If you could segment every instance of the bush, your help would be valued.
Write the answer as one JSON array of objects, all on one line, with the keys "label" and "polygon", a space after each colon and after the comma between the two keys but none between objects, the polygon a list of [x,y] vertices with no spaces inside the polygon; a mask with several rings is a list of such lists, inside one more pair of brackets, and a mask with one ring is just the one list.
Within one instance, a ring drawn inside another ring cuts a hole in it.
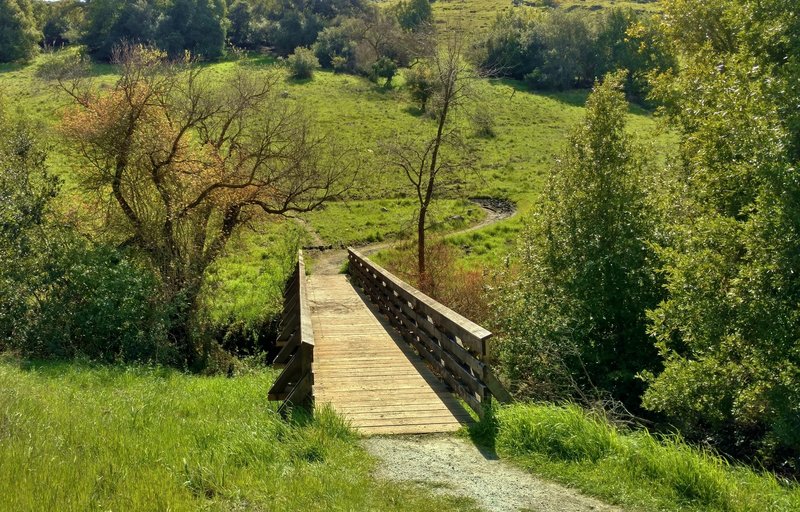
[{"label": "bush", "polygon": [[391,86],[391,82],[397,71],[398,67],[396,62],[387,57],[380,57],[372,66],[372,77],[376,82],[378,77],[386,79],[384,86],[388,88]]},{"label": "bush", "polygon": [[333,68],[338,71],[349,71],[351,72],[355,70],[355,51],[357,44],[354,38],[353,30],[351,28],[354,20],[345,20],[340,24],[335,26],[327,27],[320,33],[313,47],[316,56],[321,66],[325,68]]},{"label": "bush", "polygon": [[81,356],[106,362],[147,361],[166,363],[177,363],[176,350],[168,344],[169,312],[159,301],[158,282],[153,273],[112,248],[101,246],[93,246],[78,242],[72,248],[60,251],[57,272],[45,298],[29,318],[35,328],[28,332],[27,346],[21,347],[25,353],[33,351],[36,355],[70,358]]},{"label": "bush", "polygon": [[409,90],[413,99],[420,104],[420,110],[425,111],[427,107],[428,102],[433,95],[435,90],[435,78],[431,68],[423,63],[418,63],[405,72],[405,76],[406,86]]},{"label": "bush", "polygon": [[320,67],[319,61],[311,49],[300,47],[295,50],[293,54],[288,57],[287,62],[290,72],[291,77],[298,80],[312,78],[315,70]]},{"label": "bush", "polygon": [[168,313],[159,303],[158,284],[152,272],[112,248],[93,244],[83,239],[69,227],[52,222],[50,203],[57,193],[58,183],[45,168],[46,152],[41,149],[34,135],[24,127],[0,127],[0,197],[5,198],[0,204],[0,347],[40,357],[74,357],[79,355],[107,361],[154,361],[175,362],[167,339]]},{"label": "bush", "polygon": [[485,110],[479,110],[473,114],[471,119],[476,136],[486,138],[493,138],[496,136],[495,127],[495,123],[491,113]]},{"label": "bush", "polygon": [[[489,288],[482,269],[464,269],[458,265],[458,249],[440,239],[426,244],[426,275],[429,289],[426,293],[438,301],[462,315],[479,324],[488,320],[490,313],[489,301],[491,297],[488,292]],[[389,253],[386,264],[387,268],[404,280],[419,288],[420,287],[416,255],[416,244],[411,244]]]}]

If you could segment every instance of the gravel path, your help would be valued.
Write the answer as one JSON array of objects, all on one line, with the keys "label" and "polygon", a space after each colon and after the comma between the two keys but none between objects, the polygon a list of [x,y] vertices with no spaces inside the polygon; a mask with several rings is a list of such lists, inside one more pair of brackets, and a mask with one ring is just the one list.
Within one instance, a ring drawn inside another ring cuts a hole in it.
[{"label": "gravel path", "polygon": [[367,437],[362,442],[367,451],[381,461],[377,470],[376,476],[384,479],[422,484],[435,492],[472,498],[481,509],[494,512],[538,511],[546,512],[621,511],[566,487],[539,479],[477,448],[469,442],[462,439],[448,436]]}]

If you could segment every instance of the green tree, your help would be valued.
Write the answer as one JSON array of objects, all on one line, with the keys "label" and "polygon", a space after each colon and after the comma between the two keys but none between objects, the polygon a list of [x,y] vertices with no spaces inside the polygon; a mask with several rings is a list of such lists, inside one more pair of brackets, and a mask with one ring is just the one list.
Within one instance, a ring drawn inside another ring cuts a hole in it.
[{"label": "green tree", "polygon": [[433,12],[429,0],[402,0],[396,7],[396,11],[399,23],[403,29],[411,31],[416,31],[424,28],[433,22]]},{"label": "green tree", "polygon": [[41,32],[37,30],[31,0],[0,0],[0,62],[28,61],[36,54],[38,42],[43,38]]},{"label": "green tree", "polygon": [[405,79],[406,85],[410,91],[412,98],[420,104],[420,110],[425,111],[429,100],[435,92],[435,83],[433,73],[429,66],[422,62],[419,62],[405,72]]},{"label": "green tree", "polygon": [[647,335],[645,310],[657,304],[660,294],[652,253],[647,241],[653,236],[654,219],[643,184],[643,175],[649,169],[641,150],[625,132],[625,118],[628,107],[622,87],[626,76],[621,72],[607,76],[602,84],[597,84],[587,102],[585,118],[569,138],[568,147],[551,172],[547,186],[522,239],[519,274],[507,285],[497,306],[505,338],[502,348],[502,358],[510,376],[518,383],[522,394],[539,398],[573,398],[597,387],[630,406],[637,407],[642,388],[636,373],[654,366],[656,351]]},{"label": "green tree", "polygon": [[232,44],[239,47],[244,48],[252,46],[253,42],[253,16],[250,4],[246,1],[239,0],[232,4],[228,10],[228,18],[230,25],[228,31],[228,36]]},{"label": "green tree", "polygon": [[87,6],[87,27],[82,39],[90,54],[97,59],[105,61],[110,60],[115,47],[123,43],[152,43],[156,37],[163,7],[154,0],[125,0],[121,2],[113,0],[93,0]]},{"label": "green tree", "polygon": [[220,58],[224,52],[227,30],[227,16],[225,0],[173,0],[164,13],[164,18],[160,24],[157,37],[158,45],[172,56],[179,56],[187,50],[193,54],[212,60]]},{"label": "green tree", "polygon": [[713,440],[726,451],[748,455],[759,454],[764,462],[796,469],[800,449],[800,205],[800,184],[796,176],[800,163],[800,116],[795,106],[800,98],[800,26],[794,2],[784,0],[712,2],[696,0],[673,0],[666,3],[665,33],[680,55],[678,72],[665,74],[656,81],[656,94],[681,136],[675,191],[664,203],[672,205],[671,222],[663,230],[670,236],[660,249],[669,298],[651,312],[652,329],[665,365],[664,372],[649,375],[650,386],[644,397],[645,407],[667,414],[672,422],[694,437]]}]

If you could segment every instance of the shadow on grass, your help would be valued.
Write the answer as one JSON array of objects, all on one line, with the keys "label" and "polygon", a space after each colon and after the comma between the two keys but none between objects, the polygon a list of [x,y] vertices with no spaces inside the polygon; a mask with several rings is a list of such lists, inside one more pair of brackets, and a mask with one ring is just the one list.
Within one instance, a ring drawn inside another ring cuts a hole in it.
[{"label": "shadow on grass", "polygon": [[15,366],[24,372],[37,374],[38,376],[55,379],[59,379],[69,375],[75,375],[90,371],[95,374],[93,378],[102,377],[102,381],[112,381],[126,374],[144,375],[162,378],[167,378],[179,372],[179,370],[164,366],[139,364],[105,363],[82,358],[70,359],[30,359],[9,355],[0,355],[0,363],[11,365]]},{"label": "shadow on grass", "polygon": [[405,108],[404,107],[403,111],[408,114],[415,117],[420,117],[425,114],[425,110],[422,109],[417,106],[409,106]]},{"label": "shadow on grass", "polygon": [[495,407],[491,403],[486,409],[484,417],[467,426],[466,431],[466,435],[486,460],[499,460],[496,450],[496,438],[498,430]]},{"label": "shadow on grass", "polygon": [[0,65],[0,74],[2,74],[19,71],[24,69],[33,64],[29,63],[26,64],[22,63],[5,63]]},{"label": "shadow on grass", "polygon": [[286,82],[293,85],[304,85],[312,82],[313,80],[313,75],[312,77],[304,78],[294,78],[290,76],[286,78]]}]

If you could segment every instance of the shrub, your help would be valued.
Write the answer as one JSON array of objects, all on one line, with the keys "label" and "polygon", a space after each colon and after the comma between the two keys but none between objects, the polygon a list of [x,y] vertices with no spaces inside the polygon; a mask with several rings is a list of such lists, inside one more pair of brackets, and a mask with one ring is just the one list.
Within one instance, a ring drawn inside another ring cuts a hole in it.
[{"label": "shrub", "polygon": [[395,76],[398,68],[397,63],[393,60],[387,57],[380,57],[372,66],[372,76],[377,82],[377,78],[385,78],[385,87],[390,87],[392,78]]},{"label": "shrub", "polygon": [[290,72],[291,77],[298,80],[312,78],[315,70],[320,67],[319,61],[311,49],[300,47],[295,50],[293,54],[288,57],[287,62]]},{"label": "shrub", "polygon": [[36,347],[43,351],[39,355],[71,358],[82,356],[107,362],[126,361],[151,361],[174,364],[178,360],[174,348],[168,345],[169,311],[159,302],[158,281],[152,272],[111,248],[78,242],[59,255],[58,270],[45,298],[30,319],[37,328],[29,336],[27,349]]},{"label": "shrub", "polygon": [[[486,277],[482,269],[464,269],[458,265],[458,249],[440,239],[426,244],[426,275],[428,282],[428,295],[462,315],[477,323],[488,321],[490,313],[489,303],[491,298]],[[385,266],[404,280],[419,288],[420,287],[416,255],[416,245],[412,244],[390,253]]]},{"label": "shrub", "polygon": [[471,119],[476,136],[486,138],[493,138],[496,136],[494,119],[489,111],[479,110],[473,114]]},{"label": "shrub", "polygon": [[355,49],[357,44],[354,39],[355,35],[351,29],[355,20],[345,20],[338,25],[325,28],[319,35],[313,47],[316,56],[321,66],[325,68],[333,68],[339,71],[354,71],[355,67]]},{"label": "shrub", "polygon": [[435,79],[432,71],[429,66],[422,63],[417,63],[409,69],[405,71],[405,76],[406,86],[409,90],[413,99],[420,104],[420,110],[425,111],[429,100],[433,96],[435,89]]}]

